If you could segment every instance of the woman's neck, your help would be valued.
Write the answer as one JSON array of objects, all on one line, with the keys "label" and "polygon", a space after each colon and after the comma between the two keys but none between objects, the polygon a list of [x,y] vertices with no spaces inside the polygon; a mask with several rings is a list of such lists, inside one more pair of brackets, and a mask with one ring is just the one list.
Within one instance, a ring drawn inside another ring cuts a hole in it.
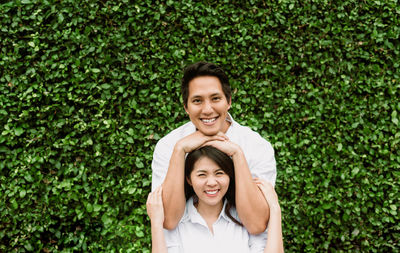
[{"label": "woman's neck", "polygon": [[213,205],[211,206],[206,204],[201,201],[198,202],[196,206],[198,212],[203,218],[206,222],[211,232],[213,233],[213,231],[212,227],[215,222],[218,218],[221,212],[223,207],[223,204],[222,199],[217,205]]}]

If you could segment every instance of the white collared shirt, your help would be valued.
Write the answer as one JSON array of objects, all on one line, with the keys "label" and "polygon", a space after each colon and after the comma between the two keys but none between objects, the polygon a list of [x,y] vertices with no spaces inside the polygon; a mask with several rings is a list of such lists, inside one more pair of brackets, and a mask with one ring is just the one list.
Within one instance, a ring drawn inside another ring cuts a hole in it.
[{"label": "white collared shirt", "polygon": [[[274,151],[271,144],[255,132],[248,127],[242,126],[232,119],[233,118],[229,115],[231,119],[231,124],[227,130],[226,134],[231,141],[239,145],[244,153],[252,176],[260,178],[270,182],[275,186],[276,174],[276,164],[274,156]],[[195,132],[196,128],[190,120],[189,122],[175,129],[158,141],[154,151],[152,165],[152,190],[161,185],[166,175],[168,168],[170,159],[176,143],[181,139]]]},{"label": "white collared shirt", "polygon": [[[165,231],[168,253],[215,253],[227,252],[234,253],[254,253],[263,252],[266,241],[265,235],[263,234],[255,236],[249,234],[245,228],[233,222],[225,213],[226,201],[218,218],[213,225],[213,234],[209,229],[206,222],[198,212],[196,208],[193,204],[193,198],[190,198],[187,202],[184,214],[176,229],[169,231]],[[230,208],[230,214],[238,220],[238,216],[235,208]]]}]

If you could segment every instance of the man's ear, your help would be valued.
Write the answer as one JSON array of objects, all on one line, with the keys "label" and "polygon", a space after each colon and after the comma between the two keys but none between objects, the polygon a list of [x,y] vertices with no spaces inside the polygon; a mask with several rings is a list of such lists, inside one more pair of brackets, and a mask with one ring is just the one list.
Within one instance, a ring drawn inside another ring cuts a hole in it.
[{"label": "man's ear", "polygon": [[188,114],[189,114],[187,109],[187,105],[184,105],[185,112]]},{"label": "man's ear", "polygon": [[230,96],[228,103],[228,111],[231,107],[232,99]]}]

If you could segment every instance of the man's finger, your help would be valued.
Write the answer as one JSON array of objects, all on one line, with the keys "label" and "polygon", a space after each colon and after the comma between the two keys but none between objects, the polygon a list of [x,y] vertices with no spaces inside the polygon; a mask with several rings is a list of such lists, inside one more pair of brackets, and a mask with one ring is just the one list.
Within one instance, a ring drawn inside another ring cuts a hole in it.
[{"label": "man's finger", "polygon": [[224,133],[220,131],[217,133],[217,136],[220,136],[226,140],[229,140],[228,136]]},{"label": "man's finger", "polygon": [[222,141],[228,140],[225,138],[226,137],[216,134],[218,135],[210,136],[209,137],[207,141],[217,140]]},{"label": "man's finger", "polygon": [[217,141],[221,141],[223,140],[219,140],[211,139],[207,141],[202,144],[201,147],[208,146],[213,146],[213,143],[214,145]]}]

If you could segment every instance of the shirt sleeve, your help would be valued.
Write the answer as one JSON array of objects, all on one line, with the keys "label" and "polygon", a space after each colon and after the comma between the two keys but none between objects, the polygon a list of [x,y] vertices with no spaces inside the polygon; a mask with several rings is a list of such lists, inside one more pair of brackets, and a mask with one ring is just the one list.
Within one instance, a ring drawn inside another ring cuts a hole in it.
[{"label": "shirt sleeve", "polygon": [[260,136],[259,142],[253,145],[250,153],[251,159],[248,159],[249,163],[249,169],[253,176],[263,179],[269,182],[275,186],[277,172],[276,169],[276,163],[274,155],[274,150],[271,144]]},{"label": "shirt sleeve", "polygon": [[168,169],[170,158],[172,154],[173,148],[173,146],[168,144],[167,142],[162,139],[156,144],[156,146],[153,154],[152,167],[152,192],[157,187],[162,184],[165,178]]},{"label": "shirt sleeve", "polygon": [[255,235],[249,235],[249,244],[250,252],[253,253],[263,253],[266,245],[267,239],[267,230],[263,232],[263,233]]},{"label": "shirt sleeve", "polygon": [[180,243],[179,233],[178,233],[177,229],[169,230],[164,229],[164,234],[166,242],[166,245],[168,253],[182,253],[183,250]]}]

